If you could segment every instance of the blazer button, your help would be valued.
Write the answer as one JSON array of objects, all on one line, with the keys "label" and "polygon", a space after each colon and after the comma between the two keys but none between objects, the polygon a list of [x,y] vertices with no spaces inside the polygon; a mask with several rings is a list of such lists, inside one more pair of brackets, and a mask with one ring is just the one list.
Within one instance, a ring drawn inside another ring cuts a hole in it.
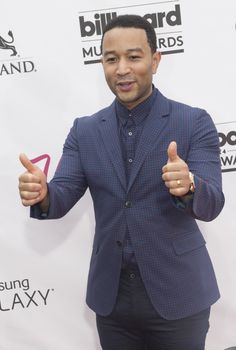
[{"label": "blazer button", "polygon": [[125,204],[126,209],[127,208],[131,208],[132,204],[131,201],[126,201]]},{"label": "blazer button", "polygon": [[116,243],[118,247],[122,247],[122,242],[118,240],[117,242],[116,240]]}]

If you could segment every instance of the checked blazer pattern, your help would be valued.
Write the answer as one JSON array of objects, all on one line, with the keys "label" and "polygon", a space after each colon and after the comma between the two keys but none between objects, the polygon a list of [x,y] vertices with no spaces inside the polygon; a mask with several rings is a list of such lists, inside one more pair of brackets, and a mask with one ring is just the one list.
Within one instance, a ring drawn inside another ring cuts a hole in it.
[{"label": "checked blazer pattern", "polygon": [[[207,221],[213,220],[223,208],[224,198],[222,191],[218,135],[212,120],[206,111],[188,106],[168,99],[157,90],[157,95],[151,111],[147,118],[136,152],[127,187],[125,172],[118,133],[114,102],[108,107],[91,116],[76,119],[65,142],[63,154],[53,179],[48,184],[50,196],[50,206],[47,218],[52,219],[64,216],[77,202],[89,187],[94,205],[96,225],[87,288],[87,304],[98,314],[107,315],[111,312],[116,300],[122,259],[122,244],[127,224],[129,230],[137,262],[148,294],[156,310],[166,319],[177,319],[199,312],[215,302],[220,297],[213,268],[206,248],[204,239],[196,223],[196,219]],[[180,205],[176,198],[170,195],[162,179],[162,167],[167,163],[167,149],[170,141],[176,141],[178,146],[178,155],[186,161],[191,171],[195,174],[196,190],[192,199],[185,205]],[[32,207],[31,216],[41,218]]]}]

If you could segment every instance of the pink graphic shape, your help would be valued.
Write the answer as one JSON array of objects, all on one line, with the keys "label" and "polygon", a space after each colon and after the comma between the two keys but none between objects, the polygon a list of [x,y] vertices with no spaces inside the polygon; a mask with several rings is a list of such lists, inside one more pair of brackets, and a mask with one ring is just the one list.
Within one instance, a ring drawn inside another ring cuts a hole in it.
[{"label": "pink graphic shape", "polygon": [[41,155],[33,159],[31,159],[31,162],[34,164],[42,160],[46,159],[46,161],[43,171],[46,176],[48,175],[48,172],[51,158],[50,157],[48,154],[45,154]]}]

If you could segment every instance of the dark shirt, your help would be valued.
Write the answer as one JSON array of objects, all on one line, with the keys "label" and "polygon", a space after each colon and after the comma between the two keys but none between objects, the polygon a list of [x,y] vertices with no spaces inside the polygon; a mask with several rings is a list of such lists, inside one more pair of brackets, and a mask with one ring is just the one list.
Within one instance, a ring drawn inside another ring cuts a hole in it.
[{"label": "dark shirt", "polygon": [[[153,105],[155,99],[157,95],[157,90],[154,88],[152,93],[147,99],[131,110],[129,110],[116,99],[116,112],[118,123],[119,136],[120,140],[122,154],[126,173],[126,182],[128,186],[128,183],[132,167],[133,160],[134,160],[136,151],[144,125]],[[128,230],[128,226],[126,224],[126,231],[123,250],[123,265],[127,265],[129,262],[134,263],[136,262],[132,245],[132,240],[130,234]]]}]

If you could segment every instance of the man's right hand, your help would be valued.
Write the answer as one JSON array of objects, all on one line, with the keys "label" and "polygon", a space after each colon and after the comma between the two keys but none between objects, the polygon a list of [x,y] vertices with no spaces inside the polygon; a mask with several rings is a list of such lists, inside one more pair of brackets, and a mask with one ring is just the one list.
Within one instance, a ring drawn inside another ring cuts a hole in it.
[{"label": "man's right hand", "polygon": [[19,178],[19,191],[22,203],[25,206],[32,206],[40,202],[42,208],[46,208],[48,204],[48,195],[47,180],[46,176],[43,171],[29,160],[25,154],[20,154],[19,158],[22,164],[26,170]]}]

